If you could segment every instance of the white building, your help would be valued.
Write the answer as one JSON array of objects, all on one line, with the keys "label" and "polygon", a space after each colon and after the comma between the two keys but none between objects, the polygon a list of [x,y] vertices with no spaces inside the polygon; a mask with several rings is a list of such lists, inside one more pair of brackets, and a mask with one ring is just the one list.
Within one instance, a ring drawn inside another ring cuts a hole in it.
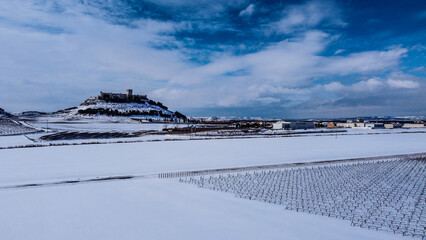
[{"label": "white building", "polygon": [[338,127],[347,128],[354,128],[371,129],[384,128],[384,124],[382,123],[367,123],[359,122],[353,123],[355,122],[350,123],[346,122],[347,123],[336,123],[337,128]]},{"label": "white building", "polygon": [[403,128],[422,128],[426,127],[426,124],[422,123],[405,123],[403,126]]},{"label": "white building", "polygon": [[351,128],[355,127],[355,123],[351,123],[345,122],[347,123],[336,123],[337,128],[338,127],[345,128]]},{"label": "white building", "polygon": [[282,130],[284,128],[283,125],[285,122],[281,121],[279,121],[277,122],[272,124],[272,129],[275,130]]}]

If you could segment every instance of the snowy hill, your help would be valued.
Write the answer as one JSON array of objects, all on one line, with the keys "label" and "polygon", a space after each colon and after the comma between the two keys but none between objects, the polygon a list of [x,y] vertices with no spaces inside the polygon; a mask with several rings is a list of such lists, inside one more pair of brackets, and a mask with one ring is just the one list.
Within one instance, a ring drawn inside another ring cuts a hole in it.
[{"label": "snowy hill", "polygon": [[5,111],[4,109],[0,108],[0,118],[9,118],[13,116],[13,115]]},{"label": "snowy hill", "polygon": [[35,111],[24,111],[26,112],[22,112],[17,115],[20,116],[37,116],[49,114],[45,112]]},{"label": "snowy hill", "polygon": [[171,111],[160,102],[156,102],[147,98],[145,95],[133,95],[130,89],[127,94],[115,93],[105,93],[101,92],[99,96],[93,96],[84,101],[79,107],[61,111],[82,115],[98,115],[119,116],[140,117],[152,119],[166,119],[185,120],[186,116],[176,111],[176,112]]}]

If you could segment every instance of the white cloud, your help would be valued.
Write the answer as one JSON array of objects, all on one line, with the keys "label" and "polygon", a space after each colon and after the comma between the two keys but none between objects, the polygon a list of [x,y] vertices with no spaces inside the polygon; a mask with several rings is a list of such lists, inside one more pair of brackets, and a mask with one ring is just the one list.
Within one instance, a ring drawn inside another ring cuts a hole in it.
[{"label": "white cloud", "polygon": [[395,91],[398,91],[398,89],[415,89],[421,87],[417,77],[399,72],[392,72],[384,78],[375,77],[353,83],[354,84],[344,85],[339,82],[331,82],[327,84],[320,85],[314,88],[315,91],[320,92],[324,90],[328,92],[331,92],[343,95],[348,94],[353,94],[353,93],[365,95],[383,93],[387,92],[388,93]]},{"label": "white cloud", "polygon": [[338,82],[333,82],[326,84],[323,86],[326,91],[333,92],[339,92],[346,88],[345,87],[342,83]]},{"label": "white cloud", "polygon": [[[337,15],[325,16],[320,9],[334,9],[325,3],[316,1],[287,9],[283,18],[287,29],[304,28],[296,37],[267,45],[261,50],[247,54],[236,55],[227,50],[211,55],[209,64],[197,64],[188,60],[188,55],[199,50],[187,48],[173,37],[173,32],[194,27],[193,22],[174,22],[143,19],[131,22],[131,26],[111,24],[98,16],[103,14],[90,9],[85,5],[74,4],[62,5],[62,11],[46,11],[43,5],[33,4],[29,1],[8,1],[0,6],[0,72],[1,102],[17,107],[13,111],[28,110],[28,102],[34,102],[34,106],[46,106],[54,99],[60,99],[60,106],[50,105],[55,110],[78,104],[90,94],[96,94],[99,90],[110,91],[121,91],[126,88],[133,88],[167,104],[171,109],[213,107],[237,107],[279,103],[289,107],[310,103],[317,94],[324,93],[336,98],[355,93],[359,95],[419,87],[419,80],[395,71],[385,79],[374,77],[398,68],[400,60],[405,56],[408,50],[400,47],[379,51],[367,51],[337,56],[324,56],[323,53],[336,36],[310,29],[322,23],[344,26]],[[352,74],[365,76],[364,80],[348,85],[335,80],[327,84],[317,83],[318,79],[346,76]],[[173,44],[174,48],[160,47]]]},{"label": "white cloud", "polygon": [[[276,87],[296,88],[312,86],[312,79],[321,77],[325,77],[335,75],[341,76],[353,74],[368,74],[386,71],[398,66],[399,61],[404,55],[407,49],[392,49],[385,51],[374,51],[351,54],[344,56],[332,56],[328,57],[320,56],[318,54],[326,48],[330,40],[331,36],[318,31],[312,31],[306,33],[304,37],[288,41],[284,41],[268,47],[263,50],[254,53],[238,56],[234,56],[227,54],[218,57],[209,64],[187,69],[171,79],[171,83],[178,85],[195,87],[211,84],[225,84],[229,86],[234,82],[240,82],[242,77],[248,85],[258,84],[256,85],[264,84]],[[366,83],[366,87],[371,87],[374,83],[374,79]],[[232,75],[233,72],[242,73],[237,77]]]},{"label": "white cloud", "polygon": [[346,50],[342,49],[337,49],[339,50],[336,50],[334,54],[337,55],[344,52]]},{"label": "white cloud", "polygon": [[248,17],[252,15],[253,14],[255,10],[255,6],[254,4],[250,4],[250,5],[239,13],[239,16],[242,17]]},{"label": "white cloud", "polygon": [[422,72],[426,72],[425,70],[426,70],[424,66],[419,66],[421,67],[417,67],[413,69],[413,71]]},{"label": "white cloud", "polygon": [[395,88],[401,88],[410,89],[419,88],[420,86],[417,77],[399,72],[392,72],[389,76],[386,82],[390,87]]},{"label": "white cloud", "polygon": [[[353,54],[343,57],[324,57],[319,55],[334,37],[320,31],[309,31],[299,38],[287,40],[271,45],[260,51],[244,55],[235,56],[226,52],[216,56],[209,64],[199,65],[188,62],[182,52],[190,49],[165,50],[152,48],[152,43],[179,43],[164,33],[171,32],[182,27],[179,23],[142,20],[132,23],[132,28],[120,25],[111,25],[104,21],[82,14],[75,10],[68,14],[63,14],[35,11],[29,6],[21,8],[26,14],[7,17],[25,25],[33,16],[37,16],[40,25],[48,25],[67,30],[62,34],[52,34],[24,27],[13,27],[4,23],[0,24],[0,30],[5,37],[0,40],[3,47],[0,58],[2,77],[0,81],[4,86],[27,78],[44,86],[57,82],[69,86],[54,94],[64,94],[79,101],[83,98],[66,92],[69,88],[77,89],[108,90],[119,91],[127,87],[131,87],[148,91],[154,98],[170,103],[171,107],[234,106],[245,106],[259,102],[263,104],[276,102],[280,98],[299,103],[308,100],[309,90],[304,89],[311,87],[313,78],[337,74],[342,75],[363,72],[382,71],[396,66],[406,49],[397,49]],[[374,64],[366,61],[374,56]],[[49,96],[54,92],[44,92],[44,96]],[[234,72],[241,73],[233,76]]]},{"label": "white cloud", "polygon": [[339,82],[332,82],[327,84],[321,85],[321,87],[315,90],[320,90],[324,89],[325,91],[339,93],[359,93],[389,91],[393,89],[403,88],[408,89],[415,88],[419,88],[420,84],[416,81],[414,76],[397,72],[392,72],[384,79],[377,77],[369,78],[368,80],[364,80],[356,82],[350,85],[344,85]]},{"label": "white cloud", "polygon": [[[318,31],[307,32],[304,37],[281,42],[254,53],[238,56],[234,56],[227,54],[219,56],[211,63],[196,67],[186,69],[171,79],[170,86],[162,92],[173,91],[173,86],[183,86],[191,89],[191,93],[182,93],[181,97],[174,96],[173,102],[185,102],[185,107],[218,106],[226,107],[251,106],[262,102],[276,103],[275,99],[280,99],[286,107],[296,106],[310,101],[311,97],[321,91],[332,92],[338,95],[348,93],[375,93],[385,89],[387,85],[385,81],[376,77],[371,78],[346,86],[339,82],[332,82],[321,87],[314,85],[313,80],[321,77],[340,76],[355,74],[370,74],[381,73],[396,68],[407,49],[395,48],[384,51],[373,51],[350,54],[346,56],[333,56],[325,57],[319,55],[328,45],[332,36]],[[158,95],[156,97],[168,99],[168,94]],[[187,101],[188,96],[196,101]],[[238,71],[238,75],[228,74]],[[374,64],[369,59],[374,59]]]},{"label": "white cloud", "polygon": [[360,92],[373,92],[379,90],[382,86],[383,88],[384,84],[382,80],[378,78],[371,78],[365,81],[361,81],[355,84],[350,87],[353,91]]},{"label": "white cloud", "polygon": [[278,21],[269,25],[275,32],[282,33],[290,33],[296,30],[305,30],[316,26],[320,24],[324,24],[332,26],[342,27],[347,24],[341,19],[340,12],[339,8],[331,1],[312,0],[305,3],[301,5],[293,5],[288,7],[284,9],[282,14],[282,18]]},{"label": "white cloud", "polygon": [[420,86],[418,82],[416,82],[409,80],[400,80],[390,79],[386,81],[389,85],[390,86],[394,88],[409,88],[407,89],[414,88],[418,88]]},{"label": "white cloud", "polygon": [[[41,102],[55,96],[62,95],[64,99],[71,98],[83,100],[85,98],[67,90],[92,89],[93,93],[103,89],[117,91],[128,86],[147,90],[156,83],[151,82],[156,80],[163,81],[169,79],[177,73],[192,66],[185,61],[185,56],[177,50],[164,50],[152,48],[151,43],[176,42],[174,39],[163,34],[181,26],[175,23],[150,20],[141,20],[133,23],[135,27],[129,27],[121,25],[114,25],[92,16],[81,13],[79,5],[60,13],[41,10],[39,5],[33,3],[21,1],[7,1],[0,6],[0,16],[4,19],[0,21],[1,44],[0,55],[0,84],[3,89],[14,85],[27,79],[52,91],[43,91],[43,96],[25,91],[18,91],[13,94],[2,91],[2,97],[13,103],[25,100],[29,102],[32,97],[38,97],[37,101]],[[59,32],[51,32],[46,26],[64,30]],[[59,83],[68,88],[59,88],[55,83]],[[150,85],[145,81],[151,81]],[[70,107],[65,105],[59,107]]]},{"label": "white cloud", "polygon": [[273,103],[276,103],[282,101],[278,98],[270,97],[260,97],[262,98],[258,98],[254,100],[260,103],[265,105]]},{"label": "white cloud", "polygon": [[327,58],[323,58],[322,65],[322,71],[335,74],[344,75],[355,73],[367,73],[377,71],[384,71],[389,70],[393,67],[398,66],[400,59],[405,56],[408,50],[404,48],[395,48],[385,51],[368,51],[357,53],[353,53],[347,56],[339,56]]}]

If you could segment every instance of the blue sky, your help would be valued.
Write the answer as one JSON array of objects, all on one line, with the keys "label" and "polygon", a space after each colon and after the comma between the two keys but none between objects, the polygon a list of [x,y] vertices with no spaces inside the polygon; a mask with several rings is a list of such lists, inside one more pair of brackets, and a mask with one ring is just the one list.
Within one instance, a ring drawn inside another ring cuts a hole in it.
[{"label": "blue sky", "polygon": [[12,112],[30,110],[51,111],[76,106],[88,97],[102,91],[122,92],[128,88],[162,102],[170,108],[194,116],[253,116],[283,118],[346,117],[388,115],[426,115],[426,1],[404,1],[330,1],[326,0],[298,1],[264,1],[228,0],[224,1],[158,0],[139,1],[131,0],[0,0],[0,107]]}]

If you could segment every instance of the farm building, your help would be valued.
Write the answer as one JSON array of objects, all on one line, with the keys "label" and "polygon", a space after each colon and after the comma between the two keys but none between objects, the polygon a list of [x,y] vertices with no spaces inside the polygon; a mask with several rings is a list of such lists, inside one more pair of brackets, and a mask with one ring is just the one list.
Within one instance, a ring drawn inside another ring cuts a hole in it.
[{"label": "farm building", "polygon": [[406,123],[401,127],[406,128],[422,128],[426,127],[426,124],[424,123]]},{"label": "farm building", "polygon": [[275,130],[280,130],[284,129],[284,124],[288,122],[279,121],[277,122],[272,124],[272,129]]},{"label": "farm building", "polygon": [[355,127],[355,123],[351,122],[348,122],[344,123],[336,123],[336,127],[345,128],[351,128]]}]

